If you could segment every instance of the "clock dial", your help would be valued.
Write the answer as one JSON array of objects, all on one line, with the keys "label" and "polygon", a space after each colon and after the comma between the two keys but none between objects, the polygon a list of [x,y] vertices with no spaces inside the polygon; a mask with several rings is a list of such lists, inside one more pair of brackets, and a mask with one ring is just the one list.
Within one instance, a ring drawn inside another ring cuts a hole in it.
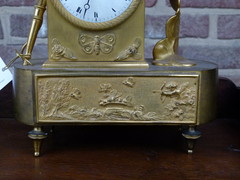
[{"label": "clock dial", "polygon": [[73,0],[60,0],[64,8],[70,13],[74,16],[84,21],[96,23],[99,23],[109,21],[114,19],[124,13],[129,7],[133,1],[134,0],[97,0],[99,1],[93,0],[83,0],[79,1]]},{"label": "clock dial", "polygon": [[130,16],[136,9],[141,0],[78,0],[80,1],[72,0],[52,0],[54,5],[65,18],[75,24],[89,29],[102,29],[110,27],[120,23]]}]

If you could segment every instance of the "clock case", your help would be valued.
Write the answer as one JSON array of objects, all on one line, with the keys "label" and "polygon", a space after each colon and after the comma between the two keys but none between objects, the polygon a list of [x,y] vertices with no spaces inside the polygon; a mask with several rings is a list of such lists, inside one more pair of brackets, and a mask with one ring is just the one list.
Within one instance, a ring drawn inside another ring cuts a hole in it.
[{"label": "clock case", "polygon": [[[49,46],[48,51],[49,57],[48,61],[43,64],[43,67],[50,68],[99,68],[112,67],[145,68],[149,65],[145,62],[144,55],[144,25],[145,1],[141,0],[134,0],[133,3],[139,5],[135,5],[128,14],[126,18],[122,19],[117,18],[110,21],[107,26],[103,23],[100,23],[96,28],[89,23],[87,27],[78,23],[76,18],[61,7],[60,2],[56,3],[57,0],[47,2],[48,26],[48,44]],[[114,22],[114,26],[111,25],[113,20]]]},{"label": "clock case", "polygon": [[[36,6],[35,13],[28,41],[26,45],[26,53],[16,54],[25,62],[15,64],[13,81],[15,104],[15,118],[22,123],[35,127],[29,132],[28,137],[34,140],[34,155],[39,157],[40,153],[41,141],[47,137],[47,134],[43,131],[43,127],[47,126],[64,125],[173,125],[184,126],[182,134],[187,140],[187,152],[192,154],[195,140],[201,136],[200,132],[196,130],[196,126],[215,120],[217,87],[217,67],[215,64],[203,61],[188,61],[176,54],[177,52],[180,12],[180,1],[170,0],[171,4],[176,12],[175,16],[171,17],[166,25],[166,38],[158,42],[154,48],[153,53],[154,59],[135,61],[123,61],[124,66],[119,65],[120,62],[116,62],[112,60],[104,61],[97,61],[99,56],[88,61],[75,62],[74,60],[54,61],[50,59],[52,45],[49,46],[49,57],[48,64],[51,61],[53,68],[45,68],[42,60],[32,60],[33,66],[27,66],[36,37],[41,24],[41,20],[46,4],[47,0],[39,0],[38,6]],[[58,24],[64,23],[63,29],[67,26],[68,28],[73,27],[77,39],[80,32],[103,35],[106,33],[118,32],[119,27],[124,26],[124,22],[111,30],[97,31],[91,31],[77,27],[69,23],[62,19]],[[70,46],[71,42],[63,38],[61,33],[58,38],[60,45],[66,43]],[[58,32],[50,30],[49,35],[49,44]],[[129,29],[121,35],[128,36]],[[60,48],[63,52],[67,52],[65,48]],[[129,20],[134,17],[134,14],[128,19]],[[48,0],[48,7],[51,4]],[[134,12],[139,13],[139,9]],[[68,38],[68,33],[64,35]],[[52,10],[57,14],[57,11]],[[140,20],[142,25],[143,20]]]}]

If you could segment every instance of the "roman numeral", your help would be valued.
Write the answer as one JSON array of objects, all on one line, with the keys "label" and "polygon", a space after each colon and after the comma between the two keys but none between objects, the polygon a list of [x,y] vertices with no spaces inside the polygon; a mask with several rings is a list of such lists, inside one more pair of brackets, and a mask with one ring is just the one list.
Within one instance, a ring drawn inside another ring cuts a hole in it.
[{"label": "roman numeral", "polygon": [[98,13],[96,12],[94,12],[94,17],[97,18],[98,18]]},{"label": "roman numeral", "polygon": [[81,14],[82,10],[81,6],[80,8],[79,6],[76,11],[77,13]]},{"label": "roman numeral", "polygon": [[94,14],[95,21],[97,21],[98,15],[97,11],[96,13],[95,11]]}]

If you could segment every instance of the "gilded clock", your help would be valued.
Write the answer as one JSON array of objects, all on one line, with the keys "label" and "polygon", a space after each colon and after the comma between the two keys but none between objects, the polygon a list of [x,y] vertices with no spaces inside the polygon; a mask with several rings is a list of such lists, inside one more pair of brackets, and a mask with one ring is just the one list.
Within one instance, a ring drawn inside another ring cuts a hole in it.
[{"label": "gilded clock", "polygon": [[106,0],[97,1],[89,0],[78,1],[70,0],[53,0],[48,2],[48,23],[49,57],[48,61],[43,64],[44,67],[70,67],[74,68],[103,67],[148,67],[148,66],[144,59],[144,16],[145,8],[143,0],[116,0],[112,1]]},{"label": "gilded clock", "polygon": [[[196,61],[190,64],[177,54],[180,14],[180,0],[170,0],[171,4],[177,13],[169,19],[166,25],[166,38],[158,42],[153,51],[153,64],[147,64],[144,59],[144,0],[38,0],[35,9],[31,28],[27,42],[9,65],[20,57],[25,64],[16,64],[14,68],[14,81],[13,79],[16,117],[20,122],[33,126],[33,130],[28,133],[28,137],[34,140],[34,156],[40,156],[41,141],[48,136],[41,127],[45,126],[66,125],[149,125],[183,125],[188,128],[181,133],[187,140],[187,151],[192,154],[195,140],[201,136],[200,132],[196,130],[196,126],[215,119],[215,108],[217,80],[217,66],[211,63]],[[44,11],[47,7],[48,14],[48,51],[49,59],[42,65],[42,60],[31,60],[33,66],[24,66],[30,64],[31,55],[37,35],[42,23]]]}]

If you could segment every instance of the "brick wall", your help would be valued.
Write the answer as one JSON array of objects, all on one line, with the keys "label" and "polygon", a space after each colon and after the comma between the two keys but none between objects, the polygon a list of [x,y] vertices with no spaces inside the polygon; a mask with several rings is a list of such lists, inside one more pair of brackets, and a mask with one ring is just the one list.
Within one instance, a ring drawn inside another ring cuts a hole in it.
[{"label": "brick wall", "polygon": [[[218,64],[220,69],[220,74],[231,79],[240,85],[240,57],[240,0],[182,0],[181,4],[182,8],[182,13],[180,37],[180,53],[184,56],[191,59],[206,60],[214,62]],[[0,0],[0,55],[5,61],[9,61],[14,55],[14,49],[19,49],[26,40],[30,25],[33,12],[33,7],[35,0]],[[168,0],[147,0],[146,7],[146,28],[145,32],[146,42],[146,57],[151,57],[152,48],[157,41],[165,37],[165,24],[167,19],[175,13],[170,6]],[[39,35],[36,46],[33,53],[33,58],[47,58],[47,30],[46,23],[44,23]]]}]

